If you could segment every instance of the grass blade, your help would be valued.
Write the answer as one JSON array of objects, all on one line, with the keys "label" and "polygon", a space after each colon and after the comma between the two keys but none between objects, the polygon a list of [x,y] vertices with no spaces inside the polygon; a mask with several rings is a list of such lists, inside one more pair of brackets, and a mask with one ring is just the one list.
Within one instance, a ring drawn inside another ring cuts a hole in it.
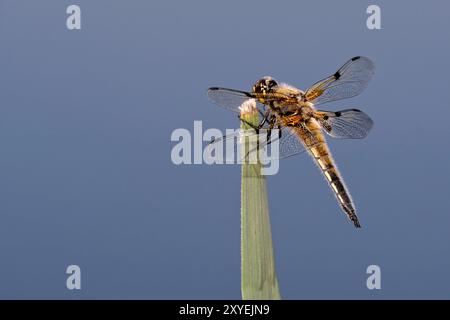
[{"label": "grass blade", "polygon": [[[271,230],[265,177],[261,173],[262,166],[259,162],[251,163],[244,161],[242,165],[241,190],[241,283],[242,299],[247,300],[272,300],[281,299],[275,269]],[[247,105],[243,105],[241,116],[242,119],[252,124],[257,125],[259,121],[259,114],[256,109],[256,105],[254,101],[250,101]],[[241,129],[249,129],[248,125],[242,122]],[[246,141],[246,150],[250,150]]]}]

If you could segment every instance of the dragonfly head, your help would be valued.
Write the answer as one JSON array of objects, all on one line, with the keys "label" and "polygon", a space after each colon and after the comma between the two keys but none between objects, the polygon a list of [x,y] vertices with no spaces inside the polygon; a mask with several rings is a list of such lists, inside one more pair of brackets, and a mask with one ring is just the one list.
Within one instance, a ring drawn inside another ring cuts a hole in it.
[{"label": "dragonfly head", "polygon": [[273,91],[271,90],[279,84],[273,78],[269,76],[265,76],[254,84],[252,89],[254,93],[264,95]]}]

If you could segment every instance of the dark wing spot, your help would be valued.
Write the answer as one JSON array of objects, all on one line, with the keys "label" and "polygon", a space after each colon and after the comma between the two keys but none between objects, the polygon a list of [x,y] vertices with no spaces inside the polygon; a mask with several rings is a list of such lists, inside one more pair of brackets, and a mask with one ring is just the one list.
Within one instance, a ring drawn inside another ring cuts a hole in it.
[{"label": "dark wing spot", "polygon": [[329,118],[329,116],[328,115],[324,115],[323,119],[326,120],[330,119]]},{"label": "dark wing spot", "polygon": [[351,59],[353,61],[357,60],[361,58],[361,56],[356,56]]},{"label": "dark wing spot", "polygon": [[340,72],[338,70],[334,75],[335,80],[338,80],[341,76]]},{"label": "dark wing spot", "polygon": [[244,95],[250,98],[254,98],[254,95],[248,92],[239,90],[225,88],[217,87],[211,87],[207,90],[210,91],[214,91],[225,90],[231,92],[235,92],[235,93]]},{"label": "dark wing spot", "polygon": [[336,111],[338,112],[335,112],[336,117],[340,117],[342,115],[340,111]]}]

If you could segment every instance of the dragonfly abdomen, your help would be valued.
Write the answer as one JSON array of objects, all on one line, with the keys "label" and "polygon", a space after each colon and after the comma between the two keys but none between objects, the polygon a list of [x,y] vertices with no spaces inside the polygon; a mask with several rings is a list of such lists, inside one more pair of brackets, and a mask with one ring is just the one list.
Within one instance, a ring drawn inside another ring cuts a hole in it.
[{"label": "dragonfly abdomen", "polygon": [[353,203],[351,197],[339,172],[336,166],[330,153],[329,152],[316,155],[319,150],[328,149],[325,144],[321,144],[320,146],[311,148],[311,153],[313,154],[317,164],[320,168],[322,172],[329,184],[342,208],[352,222],[354,223],[355,227],[359,228],[361,227],[357,217]]},{"label": "dragonfly abdomen", "polygon": [[306,144],[310,153],[321,170],[325,178],[329,184],[337,200],[348,217],[358,229],[361,227],[349,192],[348,191],[335,163],[321,131],[313,125],[314,126],[308,126],[309,131],[308,134],[303,133],[302,135],[307,137],[302,137]]}]

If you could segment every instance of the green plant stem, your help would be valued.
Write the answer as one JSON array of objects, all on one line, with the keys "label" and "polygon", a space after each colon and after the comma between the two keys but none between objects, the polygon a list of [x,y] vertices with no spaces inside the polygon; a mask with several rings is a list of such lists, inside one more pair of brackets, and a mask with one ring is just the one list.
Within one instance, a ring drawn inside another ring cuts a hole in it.
[{"label": "green plant stem", "polygon": [[[242,299],[247,300],[270,300],[281,299],[275,269],[271,230],[265,177],[261,174],[262,165],[258,162],[252,164],[244,161],[242,165],[241,196],[241,283]],[[252,113],[241,114],[241,118],[250,123],[257,125],[259,120],[259,114],[255,111]],[[241,129],[249,129],[248,125],[242,122]]]}]

